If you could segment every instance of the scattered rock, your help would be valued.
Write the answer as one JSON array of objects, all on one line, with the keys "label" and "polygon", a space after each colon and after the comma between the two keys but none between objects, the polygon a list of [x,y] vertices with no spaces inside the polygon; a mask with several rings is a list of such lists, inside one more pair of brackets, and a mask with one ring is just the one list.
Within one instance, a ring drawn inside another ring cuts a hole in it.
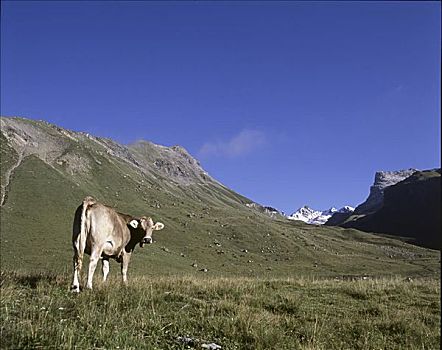
[{"label": "scattered rock", "polygon": [[162,247],[161,249],[165,252],[170,253],[170,250],[166,247]]},{"label": "scattered rock", "polygon": [[410,277],[408,277],[404,279],[406,280],[404,281],[409,282],[413,282],[413,279]]},{"label": "scattered rock", "polygon": [[185,336],[184,337],[178,336],[176,340],[177,340],[177,342],[189,348],[192,347],[197,347],[198,344],[201,344],[201,348],[205,349],[214,350],[218,350],[223,348],[219,345],[215,343],[203,343],[202,344],[203,340],[195,339]]},{"label": "scattered rock", "polygon": [[240,250],[245,253],[248,253],[248,251],[249,250],[245,249]]},{"label": "scattered rock", "polygon": [[207,268],[203,268],[201,269],[200,270],[200,271],[205,273],[209,271],[208,270]]},{"label": "scattered rock", "polygon": [[344,275],[342,276],[337,276],[336,275],[335,280],[352,281],[367,280],[372,279],[372,277],[365,275],[360,276],[356,275]]},{"label": "scattered rock", "polygon": [[180,337],[181,336],[177,337],[177,339],[178,342],[187,346],[195,346],[196,344],[195,340],[189,337]]},{"label": "scattered rock", "polygon": [[192,263],[192,265],[191,266],[195,268],[199,267],[198,266],[196,263]]}]

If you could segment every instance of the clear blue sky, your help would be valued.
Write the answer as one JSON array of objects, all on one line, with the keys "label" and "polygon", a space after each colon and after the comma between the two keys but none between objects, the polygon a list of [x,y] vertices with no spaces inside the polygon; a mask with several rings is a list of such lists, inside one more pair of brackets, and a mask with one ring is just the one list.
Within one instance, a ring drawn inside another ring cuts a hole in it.
[{"label": "clear blue sky", "polygon": [[317,209],[361,203],[367,196],[377,170],[440,167],[440,2],[94,2],[80,1],[22,2],[2,1],[1,28],[1,115],[43,119],[66,128],[112,138],[125,144],[142,138],[164,145],[183,145],[210,174],[232,189],[262,204],[270,205],[289,213],[306,203]]}]

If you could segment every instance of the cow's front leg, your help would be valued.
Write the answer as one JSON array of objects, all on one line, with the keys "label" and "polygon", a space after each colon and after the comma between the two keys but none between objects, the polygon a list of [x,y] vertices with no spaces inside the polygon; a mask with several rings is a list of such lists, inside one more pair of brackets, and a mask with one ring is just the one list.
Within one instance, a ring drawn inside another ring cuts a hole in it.
[{"label": "cow's front leg", "polygon": [[89,264],[88,278],[87,282],[87,286],[85,286],[89,289],[92,289],[93,280],[93,276],[99,259],[101,255],[101,249],[100,251],[94,250],[91,254]]},{"label": "cow's front leg", "polygon": [[103,281],[104,283],[107,279],[107,277],[109,273],[109,259],[105,258],[103,258],[102,261],[102,265]]},{"label": "cow's front leg", "polygon": [[131,255],[130,253],[124,253],[122,256],[121,268],[122,280],[125,285],[127,285],[127,272],[130,259]]}]

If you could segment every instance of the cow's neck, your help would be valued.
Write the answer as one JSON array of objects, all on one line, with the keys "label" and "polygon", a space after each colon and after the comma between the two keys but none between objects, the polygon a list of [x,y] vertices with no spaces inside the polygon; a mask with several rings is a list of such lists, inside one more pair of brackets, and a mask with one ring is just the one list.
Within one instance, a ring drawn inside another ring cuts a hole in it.
[{"label": "cow's neck", "polygon": [[129,253],[133,251],[134,250],[136,245],[139,244],[144,237],[144,232],[141,234],[137,232],[132,232],[131,230],[130,235],[131,237],[129,241],[125,247],[125,251]]}]

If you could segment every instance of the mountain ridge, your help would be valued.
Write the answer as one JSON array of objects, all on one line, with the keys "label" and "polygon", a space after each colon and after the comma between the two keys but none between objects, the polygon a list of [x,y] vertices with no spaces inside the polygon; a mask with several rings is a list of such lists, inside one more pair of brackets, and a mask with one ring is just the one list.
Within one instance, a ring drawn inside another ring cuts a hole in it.
[{"label": "mountain ridge", "polygon": [[[85,132],[77,132],[61,128],[53,124],[43,121],[40,122],[54,132],[43,135],[41,130],[30,122],[23,122],[27,119],[17,117],[13,118],[7,118],[3,117],[1,120],[1,126],[4,136],[10,141],[12,146],[18,153],[23,152],[27,155],[31,154],[35,154],[45,161],[52,165],[54,160],[60,157],[67,148],[71,146],[68,140],[78,144],[89,140],[97,144],[100,149],[97,153],[105,152],[126,162],[148,173],[155,172],[154,168],[167,174],[170,180],[182,182],[183,177],[192,182],[197,182],[209,178],[214,181],[194,158],[181,146],[175,146],[169,147],[155,144],[151,142],[142,140],[128,145],[122,145],[108,138],[103,138],[97,137]],[[150,153],[159,154],[161,151],[163,163],[157,164],[153,167],[149,162],[154,163],[153,157],[146,158],[147,153],[140,155],[147,147]],[[168,168],[167,165],[171,165],[172,162],[176,162],[175,169]],[[65,136],[67,140],[61,141],[57,134]]]}]

